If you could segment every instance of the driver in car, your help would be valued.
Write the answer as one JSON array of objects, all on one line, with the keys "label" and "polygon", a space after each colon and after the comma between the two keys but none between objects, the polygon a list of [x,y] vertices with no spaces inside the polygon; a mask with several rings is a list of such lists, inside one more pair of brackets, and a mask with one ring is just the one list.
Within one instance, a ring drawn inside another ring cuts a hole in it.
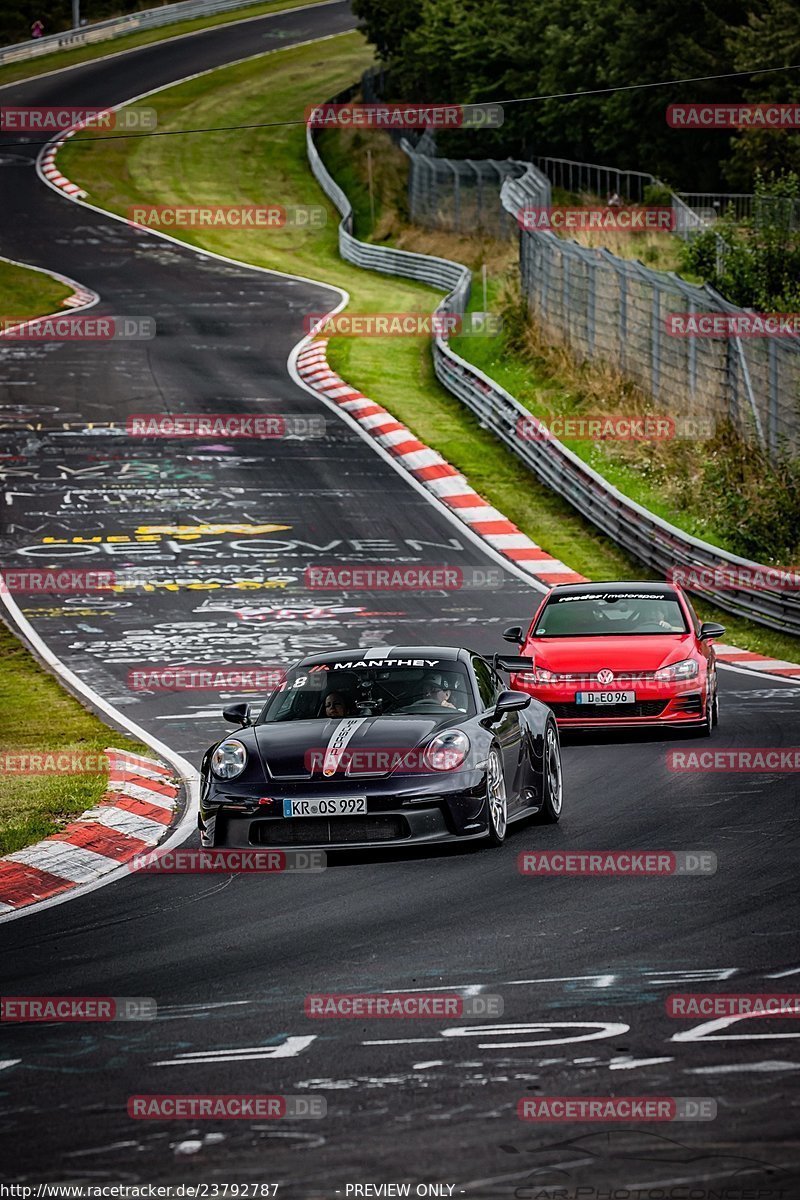
[{"label": "driver in car", "polygon": [[355,706],[351,698],[343,692],[337,691],[331,691],[325,696],[324,705],[324,716],[331,718],[342,718],[354,715],[355,711]]},{"label": "driver in car", "polygon": [[681,625],[676,625],[671,621],[668,606],[662,603],[655,606],[653,613],[653,622],[666,631],[673,632],[681,632]]},{"label": "driver in car", "polygon": [[456,710],[456,706],[450,701],[451,690],[445,677],[437,673],[427,675],[423,681],[421,697],[410,707],[428,708],[432,705],[451,710]]}]

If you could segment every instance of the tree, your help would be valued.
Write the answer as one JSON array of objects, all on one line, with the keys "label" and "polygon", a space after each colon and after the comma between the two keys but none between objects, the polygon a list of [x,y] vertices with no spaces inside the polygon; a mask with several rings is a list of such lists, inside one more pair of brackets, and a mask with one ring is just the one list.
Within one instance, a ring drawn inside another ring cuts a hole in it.
[{"label": "tree", "polygon": [[742,227],[730,216],[725,216],[710,229],[698,234],[684,249],[684,269],[702,275],[718,291],[733,303],[762,312],[796,312],[800,306],[800,233],[797,227],[797,216],[800,212],[800,179],[794,172],[767,178],[756,172],[753,218]]},{"label": "tree", "polygon": [[[749,12],[747,22],[731,30],[728,41],[736,71],[751,71],[770,66],[788,66],[800,63],[800,6],[797,0],[758,0],[758,5]],[[800,133],[783,130],[754,129],[741,132],[732,139],[732,153],[724,171],[731,186],[747,191],[751,189],[756,171],[769,172],[800,171]],[[800,71],[786,71],[755,75],[744,93],[747,99],[754,102],[797,102]]]},{"label": "tree", "polygon": [[378,58],[385,63],[390,63],[393,58],[401,49],[405,37],[419,22],[422,4],[422,0],[353,0],[352,8],[368,41],[375,46]]},{"label": "tree", "polygon": [[[454,134],[440,140],[440,148],[454,155],[527,156],[549,154],[650,171],[690,190],[706,190],[719,185],[718,160],[728,152],[727,135],[712,131],[693,133],[670,129],[665,118],[669,101],[729,101],[742,95],[736,81],[726,80],[670,88],[630,89],[631,84],[660,82],[664,79],[727,74],[733,70],[732,51],[726,39],[730,26],[744,23],[751,0],[559,0],[421,0],[391,6],[393,0],[356,0],[359,12],[368,12],[367,35],[379,49],[389,48],[393,99],[477,102],[547,96],[554,98],[506,105],[503,129],[469,136],[469,147]],[[606,95],[562,95],[615,89]],[[773,3],[797,4],[799,0],[769,0]]]}]

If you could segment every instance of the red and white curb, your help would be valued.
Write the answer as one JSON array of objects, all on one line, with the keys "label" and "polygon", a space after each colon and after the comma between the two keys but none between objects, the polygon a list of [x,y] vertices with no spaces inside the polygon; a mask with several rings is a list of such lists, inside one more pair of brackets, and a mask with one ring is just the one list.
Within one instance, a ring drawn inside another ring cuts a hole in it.
[{"label": "red and white curb", "polygon": [[65,143],[66,139],[81,129],[83,125],[76,125],[64,134],[62,138],[48,144],[40,160],[40,170],[50,183],[69,195],[84,198],[88,193],[64,176],[55,163],[56,155]]},{"label": "red and white curb", "polygon": [[754,652],[749,652],[728,644],[719,643],[714,646],[719,661],[740,668],[745,668],[759,673],[773,675],[785,678],[800,678],[800,665],[788,661],[771,658]]},{"label": "red and white curb", "polygon": [[545,584],[583,582],[585,578],[543,550],[500,512],[475,492],[464,477],[440,455],[422,442],[387,410],[347,384],[330,369],[326,357],[327,339],[318,339],[308,344],[297,356],[297,371],[306,384],[346,411],[382,448],[390,453],[418,481],[495,550],[533,577]]},{"label": "red and white curb", "polygon": [[51,837],[0,858],[0,914],[11,912],[98,879],[161,842],[173,822],[180,786],[172,771],[156,760],[112,748],[105,750],[109,760],[108,788],[100,803]]}]

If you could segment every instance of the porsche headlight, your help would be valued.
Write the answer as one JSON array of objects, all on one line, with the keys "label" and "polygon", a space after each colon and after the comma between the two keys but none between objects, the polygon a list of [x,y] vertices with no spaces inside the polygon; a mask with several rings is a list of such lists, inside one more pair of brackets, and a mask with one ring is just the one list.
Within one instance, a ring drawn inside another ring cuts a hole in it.
[{"label": "porsche headlight", "polygon": [[211,758],[211,770],[219,779],[230,780],[236,778],[244,771],[247,761],[247,749],[239,740],[229,739],[222,742],[213,752]]},{"label": "porsche headlight", "polygon": [[694,678],[699,674],[699,669],[697,661],[693,659],[685,659],[671,665],[658,669],[655,673],[655,679],[661,681],[666,681],[685,680]]},{"label": "porsche headlight", "polygon": [[454,770],[463,765],[470,748],[469,738],[460,730],[447,730],[438,734],[426,747],[423,753],[423,761],[428,768],[434,771],[445,771]]}]

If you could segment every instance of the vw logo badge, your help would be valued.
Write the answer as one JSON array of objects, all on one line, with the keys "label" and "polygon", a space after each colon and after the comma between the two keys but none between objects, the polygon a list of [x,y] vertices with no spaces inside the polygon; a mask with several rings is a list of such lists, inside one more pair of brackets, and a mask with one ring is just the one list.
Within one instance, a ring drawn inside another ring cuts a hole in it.
[{"label": "vw logo badge", "polygon": [[598,672],[597,678],[599,682],[604,685],[610,685],[614,679],[614,673],[608,669],[603,669]]}]

